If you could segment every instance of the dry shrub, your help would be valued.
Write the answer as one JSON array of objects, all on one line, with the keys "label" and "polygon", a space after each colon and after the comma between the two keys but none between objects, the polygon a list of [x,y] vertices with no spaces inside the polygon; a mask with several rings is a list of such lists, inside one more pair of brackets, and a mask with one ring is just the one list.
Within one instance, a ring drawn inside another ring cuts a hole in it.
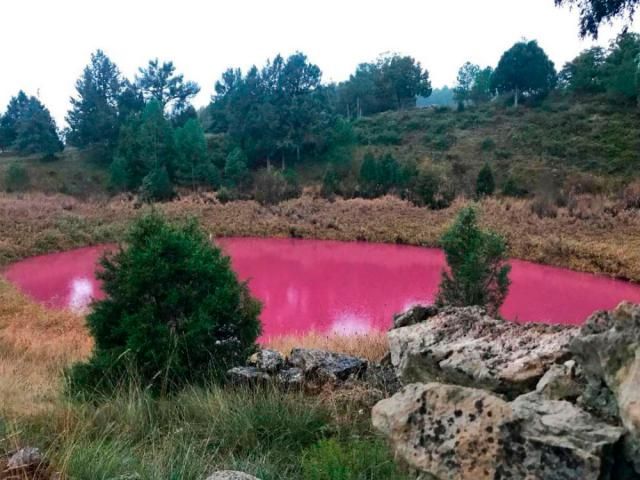
[{"label": "dry shrub", "polygon": [[629,209],[640,209],[640,180],[636,180],[625,187],[622,194],[622,201],[624,208]]},{"label": "dry shrub", "polygon": [[576,172],[567,176],[564,183],[564,191],[570,194],[577,195],[588,194],[592,195],[601,194],[605,189],[605,183],[604,179],[589,173]]},{"label": "dry shrub", "polygon": [[547,196],[540,195],[535,197],[530,204],[531,212],[535,214],[540,218],[556,218],[558,215],[558,208],[554,202]]}]

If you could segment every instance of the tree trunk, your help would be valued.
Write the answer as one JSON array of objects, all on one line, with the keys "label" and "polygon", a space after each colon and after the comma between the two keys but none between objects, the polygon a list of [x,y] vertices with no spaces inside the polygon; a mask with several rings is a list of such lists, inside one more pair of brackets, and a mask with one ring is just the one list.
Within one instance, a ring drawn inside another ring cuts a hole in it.
[{"label": "tree trunk", "polygon": [[301,154],[300,151],[300,146],[298,145],[296,145],[296,162],[299,163],[300,161]]},{"label": "tree trunk", "polygon": [[516,85],[515,91],[514,102],[514,107],[517,108],[519,104],[519,89]]},{"label": "tree trunk", "polygon": [[281,153],[281,168],[283,172],[285,169],[285,158],[284,149]]},{"label": "tree trunk", "polygon": [[271,169],[271,164],[270,159],[271,158],[267,157],[267,171],[270,171]]}]

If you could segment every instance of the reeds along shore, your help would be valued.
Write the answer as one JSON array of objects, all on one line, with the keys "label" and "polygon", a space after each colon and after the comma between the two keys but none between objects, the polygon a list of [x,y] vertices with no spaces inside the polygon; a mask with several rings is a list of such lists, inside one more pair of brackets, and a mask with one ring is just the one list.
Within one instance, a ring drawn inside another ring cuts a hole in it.
[{"label": "reeds along shore", "polygon": [[[449,209],[437,210],[417,207],[391,196],[371,200],[357,199],[330,201],[307,195],[272,206],[262,206],[252,201],[238,201],[220,204],[213,194],[186,195],[178,200],[154,206],[173,218],[197,217],[212,236],[273,236],[399,243],[430,246],[436,246],[441,233],[459,209],[471,201],[459,198]],[[504,235],[508,239],[510,255],[517,258],[640,282],[640,209],[625,208],[624,202],[604,196],[578,195],[570,198],[560,206],[542,199],[489,198],[478,202],[482,224]],[[62,195],[27,194],[19,196],[0,193],[0,266],[28,256],[83,246],[120,240],[127,225],[140,211],[139,205],[124,196],[102,201],[81,201]]]}]

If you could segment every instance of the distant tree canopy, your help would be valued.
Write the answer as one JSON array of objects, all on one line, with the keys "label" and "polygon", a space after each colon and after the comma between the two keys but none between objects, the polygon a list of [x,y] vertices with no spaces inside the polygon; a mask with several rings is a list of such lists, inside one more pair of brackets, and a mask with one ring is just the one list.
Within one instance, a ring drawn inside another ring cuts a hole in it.
[{"label": "distant tree canopy", "polygon": [[431,95],[432,89],[428,71],[422,68],[421,64],[412,57],[393,54],[380,57],[376,62],[360,64],[353,75],[349,79],[338,86],[338,109],[340,113],[348,118],[376,113],[388,110],[415,107],[417,96],[427,97]]},{"label": "distant tree canopy", "polygon": [[33,154],[38,153],[47,156],[60,152],[63,148],[55,123],[48,109],[34,96],[29,97],[21,90],[16,96],[11,99],[4,114],[0,118],[0,150],[12,150],[22,154]]},{"label": "distant tree canopy", "polygon": [[215,86],[216,93],[209,107],[210,131],[228,133],[247,154],[251,167],[269,164],[272,159],[279,159],[284,165],[287,158],[299,159],[303,148],[321,148],[324,137],[334,120],[327,90],[321,84],[321,71],[319,67],[309,62],[305,54],[297,53],[286,59],[278,55],[261,69],[254,66],[244,75],[239,69],[228,69]]},{"label": "distant tree canopy", "polygon": [[518,106],[520,95],[539,97],[544,97],[554,88],[557,78],[553,62],[548,57],[542,48],[534,41],[523,41],[515,44],[503,54],[492,77],[492,88],[496,89],[501,93],[514,93],[514,105]]},{"label": "distant tree canopy", "polygon": [[467,62],[458,70],[457,84],[454,90],[454,96],[455,100],[463,105],[470,102],[479,103],[487,101],[491,98],[491,78],[494,70],[490,67],[482,69],[480,66]]},{"label": "distant tree canopy", "polygon": [[591,36],[594,38],[598,38],[599,28],[603,22],[610,22],[617,18],[621,18],[630,22],[634,14],[640,0],[555,0],[555,4],[558,6],[566,5],[577,6],[580,12],[580,34],[582,37]]},{"label": "distant tree canopy", "polygon": [[142,92],[147,102],[154,99],[162,106],[163,110],[169,109],[173,115],[179,115],[185,110],[189,108],[189,100],[199,93],[200,88],[195,82],[189,81],[185,81],[183,74],[175,74],[175,67],[171,61],[161,63],[157,58],[149,61],[147,67],[139,69],[139,74],[136,78],[136,85]]},{"label": "distant tree canopy", "polygon": [[560,85],[565,90],[575,94],[593,94],[605,92],[612,98],[619,101],[634,103],[638,102],[640,91],[640,35],[635,33],[623,33],[614,40],[607,50],[597,47],[590,48],[582,52],[573,60],[565,64],[559,75]]}]

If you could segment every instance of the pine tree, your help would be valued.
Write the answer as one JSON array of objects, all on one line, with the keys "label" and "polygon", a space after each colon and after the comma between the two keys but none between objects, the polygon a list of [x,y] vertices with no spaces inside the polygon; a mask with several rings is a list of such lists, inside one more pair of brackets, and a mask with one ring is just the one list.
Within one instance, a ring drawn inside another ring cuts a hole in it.
[{"label": "pine tree", "polygon": [[21,154],[30,154],[39,153],[45,156],[51,156],[61,151],[64,147],[60,139],[55,123],[48,110],[37,98],[32,96],[28,100],[26,104],[20,111],[15,127],[15,140],[12,147]]},{"label": "pine tree", "polygon": [[118,68],[101,50],[97,50],[91,57],[90,65],[86,66],[81,77],[76,82],[77,97],[71,99],[72,108],[68,112],[66,120],[69,125],[67,140],[70,145],[81,147],[97,144],[106,147],[112,147],[116,142],[120,125],[118,107],[123,88],[123,82]]},{"label": "pine tree", "polygon": [[509,278],[510,267],[506,262],[506,244],[503,238],[496,233],[480,229],[477,223],[477,213],[472,207],[462,209],[454,223],[445,233],[440,241],[444,250],[449,270],[442,273],[442,278],[436,300],[437,305],[449,305],[459,307],[477,305],[485,307],[490,314],[497,314],[506,297],[510,283]]},{"label": "pine tree", "polygon": [[227,157],[223,175],[225,183],[228,187],[235,188],[240,188],[244,186],[248,180],[249,172],[247,166],[247,158],[244,152],[237,146]]},{"label": "pine tree", "polygon": [[106,299],[96,302],[86,321],[95,343],[92,357],[85,363],[78,364],[68,373],[71,392],[80,394],[111,391],[133,371],[143,388],[159,391],[177,390],[191,384],[204,384],[211,380],[220,379],[227,369],[243,363],[255,347],[255,342],[260,331],[259,315],[261,308],[259,303],[250,296],[246,285],[238,281],[228,258],[209,241],[208,235],[193,221],[183,224],[171,224],[157,214],[148,214],[137,220],[128,232],[125,248],[103,258],[99,277],[102,281]]}]

